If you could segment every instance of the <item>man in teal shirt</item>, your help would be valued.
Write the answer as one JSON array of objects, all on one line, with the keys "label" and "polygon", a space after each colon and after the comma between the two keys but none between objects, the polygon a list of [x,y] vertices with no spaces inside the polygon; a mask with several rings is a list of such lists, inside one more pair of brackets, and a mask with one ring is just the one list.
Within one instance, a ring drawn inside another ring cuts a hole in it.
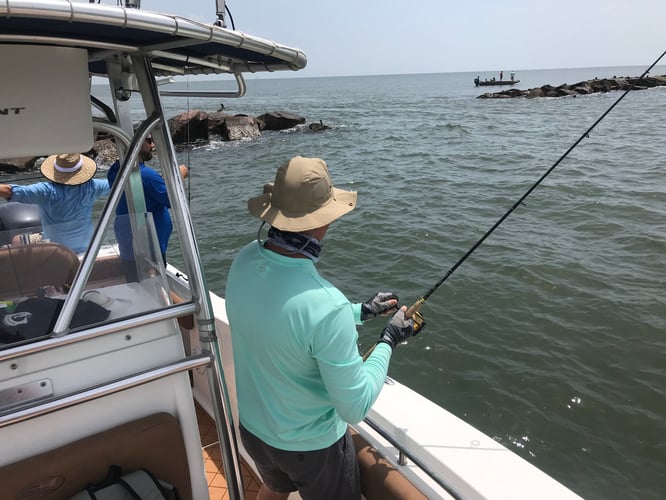
[{"label": "man in teal shirt", "polygon": [[271,191],[248,201],[248,211],[270,225],[267,241],[253,241],[241,250],[232,263],[226,286],[226,309],[231,329],[239,410],[241,440],[255,462],[264,482],[258,498],[286,499],[289,492],[298,490],[303,499],[361,498],[357,460],[347,423],[362,421],[378,396],[385,379],[393,347],[415,333],[413,320],[404,316],[405,306],[397,311],[382,333],[377,346],[364,363],[358,351],[356,325],[379,314],[389,314],[397,309],[398,297],[390,293],[379,293],[363,304],[353,304],[335,287],[319,275],[315,267],[321,248],[321,241],[332,221],[354,209],[357,194],[332,187],[325,161],[317,158],[295,157],[278,169]]}]

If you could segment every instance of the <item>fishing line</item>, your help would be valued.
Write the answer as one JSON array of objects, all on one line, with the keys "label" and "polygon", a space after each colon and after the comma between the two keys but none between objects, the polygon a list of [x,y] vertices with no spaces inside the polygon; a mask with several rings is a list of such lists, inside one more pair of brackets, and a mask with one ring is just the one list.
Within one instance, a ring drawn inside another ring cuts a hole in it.
[{"label": "fishing line", "polygon": [[[521,205],[524,201],[546,178],[578,145],[584,138],[589,138],[589,134],[620,102],[652,69],[666,54],[665,50],[643,73],[640,77],[634,79],[630,86],[559,158],[513,205],[508,211],[501,216],[498,220],[434,285],[405,312],[405,317],[414,317],[415,327],[415,332],[419,330],[423,322],[423,318],[418,311],[425,302],[458,268],[504,221],[512,213]],[[367,358],[374,348],[374,346],[364,355],[363,359]]]},{"label": "fishing line", "polygon": [[187,131],[187,140],[188,144],[186,156],[187,156],[187,165],[186,165],[189,170],[187,177],[187,201],[188,207],[191,212],[191,160],[190,153],[191,149],[190,144],[190,124],[191,122],[189,112],[190,114],[189,75],[187,77],[187,110],[188,114]]}]

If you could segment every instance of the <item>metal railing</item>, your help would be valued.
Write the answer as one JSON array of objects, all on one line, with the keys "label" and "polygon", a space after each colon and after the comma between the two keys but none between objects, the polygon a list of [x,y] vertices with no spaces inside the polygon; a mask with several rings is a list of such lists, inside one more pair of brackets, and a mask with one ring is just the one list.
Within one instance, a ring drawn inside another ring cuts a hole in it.
[{"label": "metal railing", "polygon": [[462,500],[464,497],[459,493],[455,487],[448,483],[434,470],[397,440],[385,429],[381,425],[374,421],[370,417],[366,417],[363,422],[398,450],[399,454],[397,460],[398,465],[403,466],[407,465],[405,457],[410,460],[429,477],[452,496],[457,499]]},{"label": "metal railing", "polygon": [[0,428],[4,427],[87,402],[124,391],[178,373],[209,365],[211,361],[211,356],[204,354],[188,357],[176,362],[164,365],[142,372],[99,385],[82,391],[31,404],[21,409],[12,409],[5,413],[0,415]]}]

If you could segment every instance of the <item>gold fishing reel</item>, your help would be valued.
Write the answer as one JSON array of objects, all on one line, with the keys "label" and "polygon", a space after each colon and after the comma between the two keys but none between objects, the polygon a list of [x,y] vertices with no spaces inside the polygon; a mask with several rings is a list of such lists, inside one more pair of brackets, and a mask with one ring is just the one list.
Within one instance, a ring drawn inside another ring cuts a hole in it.
[{"label": "gold fishing reel", "polygon": [[423,315],[417,310],[415,311],[414,311],[411,317],[413,319],[414,323],[414,335],[417,335],[425,325],[425,319]]}]

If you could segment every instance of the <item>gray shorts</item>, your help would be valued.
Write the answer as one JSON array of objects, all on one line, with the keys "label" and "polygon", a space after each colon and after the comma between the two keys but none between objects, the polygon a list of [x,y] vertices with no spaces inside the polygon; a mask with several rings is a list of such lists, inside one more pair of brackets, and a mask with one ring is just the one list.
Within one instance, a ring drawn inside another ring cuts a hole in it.
[{"label": "gray shorts", "polygon": [[255,462],[262,480],[269,489],[276,492],[286,493],[298,490],[303,500],[332,500],[347,499],[352,500],[361,498],[359,469],[350,429],[336,442],[327,448],[302,452],[281,450],[268,445],[240,425],[240,434],[243,445]]}]

